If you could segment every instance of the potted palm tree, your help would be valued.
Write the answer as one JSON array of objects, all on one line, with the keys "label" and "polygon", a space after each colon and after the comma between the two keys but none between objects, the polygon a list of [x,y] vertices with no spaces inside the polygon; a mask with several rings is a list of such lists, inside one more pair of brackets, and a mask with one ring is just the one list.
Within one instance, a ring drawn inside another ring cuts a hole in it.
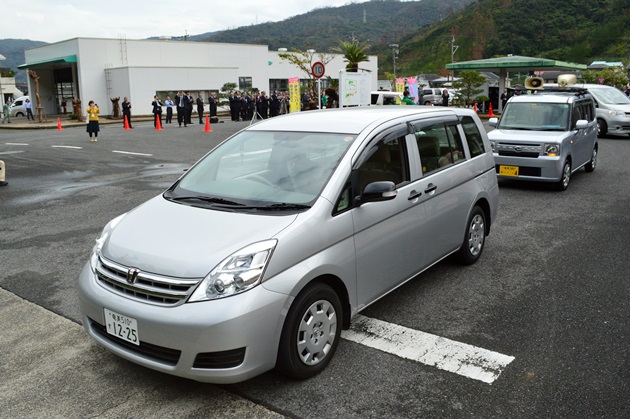
[{"label": "potted palm tree", "polygon": [[339,41],[339,46],[332,48],[333,51],[343,54],[345,60],[343,61],[347,62],[346,69],[349,72],[358,72],[359,63],[369,61],[369,59],[365,52],[365,50],[370,46],[365,42],[361,43],[356,39],[351,42],[349,41]]}]

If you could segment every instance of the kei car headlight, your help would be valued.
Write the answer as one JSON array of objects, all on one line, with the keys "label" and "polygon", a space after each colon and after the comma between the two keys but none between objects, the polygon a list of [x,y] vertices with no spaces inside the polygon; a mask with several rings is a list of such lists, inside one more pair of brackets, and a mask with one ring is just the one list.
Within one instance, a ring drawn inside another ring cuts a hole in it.
[{"label": "kei car headlight", "polygon": [[247,291],[260,283],[267,264],[277,244],[277,240],[273,239],[251,244],[232,254],[217,265],[201,282],[190,297],[189,302],[205,301],[227,297]]},{"label": "kei car headlight", "polygon": [[496,141],[490,141],[490,145],[493,152],[495,152],[496,147],[495,142]]},{"label": "kei car headlight", "polygon": [[560,153],[560,146],[557,144],[545,144],[545,154],[552,157],[558,156]]},{"label": "kei car headlight", "polygon": [[126,214],[126,213],[115,218],[106,224],[99,238],[97,238],[94,246],[92,252],[90,259],[90,265],[93,271],[95,271],[97,264],[98,257],[100,254],[103,246],[109,236],[111,232],[114,228],[122,219]]},{"label": "kei car headlight", "polygon": [[609,115],[614,116],[625,116],[625,112],[624,111],[614,110],[610,110],[608,111]]}]

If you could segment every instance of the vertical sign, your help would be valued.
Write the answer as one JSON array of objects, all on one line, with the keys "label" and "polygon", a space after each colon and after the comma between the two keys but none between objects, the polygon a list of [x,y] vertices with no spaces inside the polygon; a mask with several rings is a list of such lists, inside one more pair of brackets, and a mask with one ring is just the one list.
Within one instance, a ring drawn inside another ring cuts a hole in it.
[{"label": "vertical sign", "polygon": [[297,112],[301,111],[301,104],[300,89],[299,76],[294,78],[289,78],[288,81],[289,85],[290,105],[290,113]]},{"label": "vertical sign", "polygon": [[395,80],[396,90],[396,91],[402,93],[404,92],[405,80],[404,78],[398,78]]},{"label": "vertical sign", "polygon": [[370,93],[371,89],[371,73],[361,73],[347,72],[343,71],[340,71],[339,84],[339,95],[340,103],[339,107],[356,106],[369,106],[371,97]]},{"label": "vertical sign", "polygon": [[415,77],[411,78],[407,78],[407,84],[409,91],[409,96],[413,101],[417,103],[418,101],[418,86],[417,79],[418,78]]}]

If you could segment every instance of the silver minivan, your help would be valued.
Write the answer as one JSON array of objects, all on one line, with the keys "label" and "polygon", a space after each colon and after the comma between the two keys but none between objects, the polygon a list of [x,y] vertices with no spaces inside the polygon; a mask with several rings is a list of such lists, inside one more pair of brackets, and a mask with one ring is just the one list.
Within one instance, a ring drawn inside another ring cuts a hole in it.
[{"label": "silver minivan", "polygon": [[481,255],[498,207],[498,189],[491,147],[477,114],[466,109],[414,107],[368,107],[305,112],[269,119],[242,130],[213,149],[165,192],[107,223],[78,279],[83,327],[95,341],[121,357],[159,371],[204,382],[231,383],[244,380],[275,368],[290,377],[310,378],[324,369],[335,353],[342,329],[348,328],[353,317],[380,298],[451,254],[464,264],[473,264]]}]

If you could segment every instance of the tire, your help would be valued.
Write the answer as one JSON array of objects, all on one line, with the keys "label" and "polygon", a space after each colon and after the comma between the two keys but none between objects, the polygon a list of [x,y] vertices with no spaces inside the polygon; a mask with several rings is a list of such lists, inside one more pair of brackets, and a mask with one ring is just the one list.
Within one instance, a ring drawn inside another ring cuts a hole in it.
[{"label": "tire", "polygon": [[585,171],[588,172],[592,172],[594,171],[596,167],[597,157],[597,147],[594,147],[592,152],[592,156],[590,161],[585,165]]},{"label": "tire", "polygon": [[276,369],[283,374],[292,378],[303,379],[311,378],[323,371],[333,357],[339,342],[342,326],[342,312],[340,299],[332,288],[323,283],[315,282],[307,287],[297,296],[290,309],[285,320],[280,340]]},{"label": "tire", "polygon": [[565,160],[563,167],[562,174],[560,179],[555,185],[556,190],[561,191],[565,191],[568,187],[570,182],[571,172],[571,163],[569,160]]},{"label": "tire", "polygon": [[485,236],[486,216],[484,212],[479,206],[475,206],[470,214],[466,228],[466,233],[461,247],[457,254],[457,261],[462,264],[467,265],[472,265],[478,260],[482,253],[485,242]]},{"label": "tire", "polygon": [[607,135],[608,131],[607,124],[603,119],[597,119],[597,125],[598,133],[598,137],[603,138]]}]

